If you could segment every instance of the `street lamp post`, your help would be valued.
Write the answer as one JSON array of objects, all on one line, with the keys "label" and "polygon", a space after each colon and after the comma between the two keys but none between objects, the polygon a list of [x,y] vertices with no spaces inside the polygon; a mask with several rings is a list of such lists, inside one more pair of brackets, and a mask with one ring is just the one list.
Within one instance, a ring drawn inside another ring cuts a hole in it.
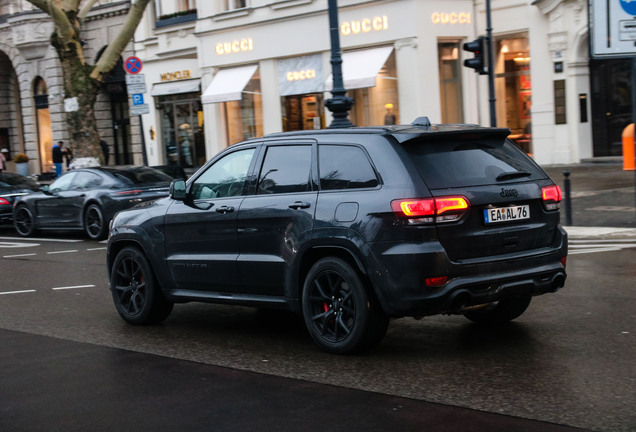
[{"label": "street lamp post", "polygon": [[333,113],[333,121],[328,128],[340,128],[353,126],[348,117],[348,113],[354,102],[353,98],[345,96],[346,90],[343,83],[342,68],[342,61],[339,37],[338,11],[337,0],[328,0],[328,8],[330,29],[331,49],[331,59],[333,83],[332,98],[325,101],[325,106]]}]

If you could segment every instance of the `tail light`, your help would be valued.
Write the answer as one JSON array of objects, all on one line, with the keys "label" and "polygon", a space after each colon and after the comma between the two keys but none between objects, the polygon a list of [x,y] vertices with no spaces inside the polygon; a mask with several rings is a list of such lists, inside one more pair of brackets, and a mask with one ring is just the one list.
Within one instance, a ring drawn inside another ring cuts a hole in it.
[{"label": "tail light", "polygon": [[562,193],[560,187],[557,185],[552,185],[541,188],[543,203],[546,210],[555,210],[559,209],[560,203],[562,199]]},{"label": "tail light", "polygon": [[0,196],[0,205],[10,205],[10,202],[4,198],[1,198]]},{"label": "tail light", "polygon": [[395,200],[391,202],[391,206],[394,212],[398,217],[406,219],[407,224],[412,225],[430,224],[436,222],[440,223],[445,222],[458,221],[470,206],[469,200],[462,196],[448,196],[446,197],[441,197],[421,199],[411,199]]},{"label": "tail light", "polygon": [[124,191],[120,191],[113,194],[116,196],[122,196],[137,195],[143,192],[143,190],[126,190]]}]

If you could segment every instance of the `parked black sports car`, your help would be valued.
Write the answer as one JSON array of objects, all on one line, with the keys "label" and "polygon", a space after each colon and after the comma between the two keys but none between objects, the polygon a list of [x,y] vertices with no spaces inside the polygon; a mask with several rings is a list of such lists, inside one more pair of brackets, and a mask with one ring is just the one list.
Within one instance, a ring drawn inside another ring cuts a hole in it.
[{"label": "parked black sports car", "polygon": [[30,178],[14,173],[2,172],[0,175],[0,223],[8,223],[12,221],[13,207],[13,203],[16,197],[40,190],[40,185]]},{"label": "parked black sports car", "polygon": [[51,184],[43,187],[41,191],[19,197],[14,204],[14,225],[18,233],[23,236],[29,236],[39,229],[64,230],[85,230],[89,237],[96,240],[106,238],[109,222],[118,211],[132,207],[139,203],[166,196],[172,178],[165,174],[148,166],[119,168],[105,167],[86,168],[69,171]]}]

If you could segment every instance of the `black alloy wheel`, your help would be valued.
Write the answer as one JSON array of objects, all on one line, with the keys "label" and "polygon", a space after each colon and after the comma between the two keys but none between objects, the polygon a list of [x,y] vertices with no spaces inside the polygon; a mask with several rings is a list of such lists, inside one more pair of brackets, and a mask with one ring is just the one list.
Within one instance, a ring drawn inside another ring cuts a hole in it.
[{"label": "black alloy wheel", "polygon": [[349,264],[339,258],[330,257],[319,260],[310,270],[305,281],[302,299],[303,316],[307,327],[313,339],[320,348],[327,352],[342,354],[350,354],[365,350],[378,343],[385,334],[388,327],[389,319],[380,308],[374,295],[368,291],[360,276]]},{"label": "black alloy wheel", "polygon": [[513,296],[504,298],[497,302],[493,302],[482,308],[471,310],[464,312],[464,316],[475,323],[490,325],[502,324],[513,320],[523,314],[530,304],[532,297],[531,295],[523,295],[521,296]]},{"label": "black alloy wheel", "polygon": [[96,204],[91,204],[86,210],[84,214],[84,227],[87,234],[92,240],[103,240],[106,236],[107,228],[107,224],[104,218],[102,210],[100,206]]},{"label": "black alloy wheel", "polygon": [[173,304],[167,301],[160,291],[148,262],[143,253],[134,247],[126,247],[119,252],[114,261],[111,273],[110,284],[115,307],[122,318],[130,324],[151,324],[160,322],[167,318],[173,309]]},{"label": "black alloy wheel", "polygon": [[29,208],[25,205],[19,205],[14,211],[14,226],[17,232],[22,236],[28,237],[35,233],[35,224],[33,215]]}]

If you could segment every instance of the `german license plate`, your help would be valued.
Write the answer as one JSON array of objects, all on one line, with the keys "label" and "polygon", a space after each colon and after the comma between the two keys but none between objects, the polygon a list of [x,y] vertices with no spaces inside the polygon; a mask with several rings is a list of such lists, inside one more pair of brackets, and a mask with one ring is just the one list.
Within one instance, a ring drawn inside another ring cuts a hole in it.
[{"label": "german license plate", "polygon": [[484,209],[484,216],[486,224],[503,222],[520,220],[529,219],[530,217],[529,205],[524,205],[522,206],[518,206],[495,208]]}]

